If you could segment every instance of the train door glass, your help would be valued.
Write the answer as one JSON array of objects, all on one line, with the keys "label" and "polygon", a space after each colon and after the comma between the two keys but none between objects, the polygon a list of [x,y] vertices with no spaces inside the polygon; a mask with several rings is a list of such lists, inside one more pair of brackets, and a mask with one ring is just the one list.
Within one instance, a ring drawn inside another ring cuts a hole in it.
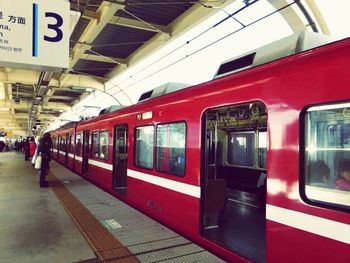
[{"label": "train door glass", "polygon": [[66,134],[66,138],[65,153],[65,164],[67,164],[68,160],[68,147],[70,144],[70,137],[69,133]]},{"label": "train door glass", "polygon": [[128,128],[127,124],[122,124],[120,125],[116,125],[114,129],[114,151],[113,174],[113,189],[120,193],[126,194],[127,186],[127,171],[128,149],[127,141],[128,137]]},{"label": "train door glass", "polygon": [[203,118],[203,152],[201,178],[202,195],[201,200],[201,235],[213,242],[255,262],[264,263],[266,246],[266,222],[265,218],[266,202],[266,177],[267,133],[267,115],[265,107],[260,101],[244,104],[207,110]]},{"label": "train door glass", "polygon": [[88,175],[88,166],[89,152],[89,131],[83,131],[83,144],[82,161],[82,174],[84,175]]}]

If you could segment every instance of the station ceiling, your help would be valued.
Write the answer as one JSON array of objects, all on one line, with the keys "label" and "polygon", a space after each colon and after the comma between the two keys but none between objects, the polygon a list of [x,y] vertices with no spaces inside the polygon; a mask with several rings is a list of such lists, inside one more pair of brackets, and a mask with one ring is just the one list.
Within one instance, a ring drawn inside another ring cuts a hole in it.
[{"label": "station ceiling", "polygon": [[[201,1],[179,0],[70,0],[71,12],[71,22],[75,25],[70,37],[70,68],[61,73],[50,73],[50,72],[0,67],[0,131],[9,132],[16,135],[24,135],[31,130],[36,120],[41,120],[41,127],[44,127],[89,94],[93,90],[104,90],[106,82],[131,67],[145,56],[165,45],[168,40],[180,35],[217,12],[234,2],[240,1],[248,5],[258,0],[205,0]],[[279,11],[294,32],[306,30],[311,30],[309,22],[313,21],[317,27],[319,32],[329,33],[327,26],[314,0],[303,0],[299,11],[292,9],[284,9]],[[292,2],[287,0],[261,0],[269,2],[276,10]],[[303,7],[307,10],[308,18],[300,11]],[[39,86],[45,87],[40,91]]]}]

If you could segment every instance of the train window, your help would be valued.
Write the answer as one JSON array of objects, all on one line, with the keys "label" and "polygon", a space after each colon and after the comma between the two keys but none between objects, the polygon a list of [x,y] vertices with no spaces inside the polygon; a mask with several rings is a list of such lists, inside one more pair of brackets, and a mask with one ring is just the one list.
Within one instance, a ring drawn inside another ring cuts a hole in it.
[{"label": "train window", "polygon": [[97,158],[99,158],[99,132],[93,132],[92,135],[92,157]]},{"label": "train window", "polygon": [[255,144],[255,131],[250,131],[248,132],[229,132],[228,163],[230,164],[244,166],[254,166],[254,162],[255,154],[254,156]]},{"label": "train window", "polygon": [[136,129],[135,148],[135,165],[141,167],[149,169],[153,169],[153,158],[154,152],[153,154],[154,138],[154,127],[152,126],[145,126],[141,127],[137,127]]},{"label": "train window", "polygon": [[75,151],[76,155],[77,155],[79,156],[81,152],[81,134],[77,133],[76,136],[76,147]]},{"label": "train window", "polygon": [[99,158],[107,160],[108,158],[108,152],[109,136],[109,132],[107,131],[102,131],[104,132],[100,132],[99,145]]},{"label": "train window", "polygon": [[337,104],[311,107],[305,112],[305,151],[304,174],[304,193],[306,198],[312,202],[335,205],[339,207],[350,207],[350,103]]},{"label": "train window", "polygon": [[157,144],[156,151],[156,168],[158,171],[167,173],[179,176],[183,176],[185,172],[185,152],[186,130],[186,126],[184,122],[179,123],[163,124],[157,125],[157,129],[156,140]]}]

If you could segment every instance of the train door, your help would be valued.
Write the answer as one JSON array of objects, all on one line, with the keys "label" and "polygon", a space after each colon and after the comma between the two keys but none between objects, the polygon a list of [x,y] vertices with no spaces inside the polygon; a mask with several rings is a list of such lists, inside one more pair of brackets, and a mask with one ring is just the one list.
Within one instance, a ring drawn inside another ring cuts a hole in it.
[{"label": "train door", "polygon": [[89,149],[89,132],[90,131],[87,130],[83,131],[83,143],[82,160],[82,174],[84,175],[88,175],[88,162],[90,150]]},{"label": "train door", "polygon": [[127,124],[122,124],[120,125],[116,125],[114,129],[114,150],[113,173],[113,189],[119,192],[119,193],[126,194],[127,186],[127,170],[128,150],[128,146],[127,142],[128,138],[128,128]]},{"label": "train door", "polygon": [[212,109],[205,112],[203,119],[203,127],[201,185],[202,189],[201,206],[201,235],[213,242],[255,262],[265,262],[266,238],[266,225],[265,213],[266,201],[266,174],[267,132],[267,116],[264,105],[259,102]]},{"label": "train door", "polygon": [[65,149],[64,147],[65,151],[65,156],[64,163],[67,164],[68,160],[68,145],[70,144],[70,140],[69,140],[70,138],[69,133],[66,133],[66,134]]}]

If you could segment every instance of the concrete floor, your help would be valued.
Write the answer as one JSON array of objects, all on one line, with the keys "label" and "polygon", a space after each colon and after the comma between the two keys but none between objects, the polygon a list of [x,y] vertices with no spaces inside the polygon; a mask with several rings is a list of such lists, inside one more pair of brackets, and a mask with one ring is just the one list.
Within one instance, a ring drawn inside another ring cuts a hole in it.
[{"label": "concrete floor", "polygon": [[60,263],[66,263],[86,261],[90,263],[90,259],[95,262],[96,257],[88,244],[76,226],[57,199],[50,188],[39,188],[37,172],[31,165],[30,161],[24,161],[24,157],[22,153],[8,152],[0,152],[0,263],[32,262],[43,263],[51,262]]}]

